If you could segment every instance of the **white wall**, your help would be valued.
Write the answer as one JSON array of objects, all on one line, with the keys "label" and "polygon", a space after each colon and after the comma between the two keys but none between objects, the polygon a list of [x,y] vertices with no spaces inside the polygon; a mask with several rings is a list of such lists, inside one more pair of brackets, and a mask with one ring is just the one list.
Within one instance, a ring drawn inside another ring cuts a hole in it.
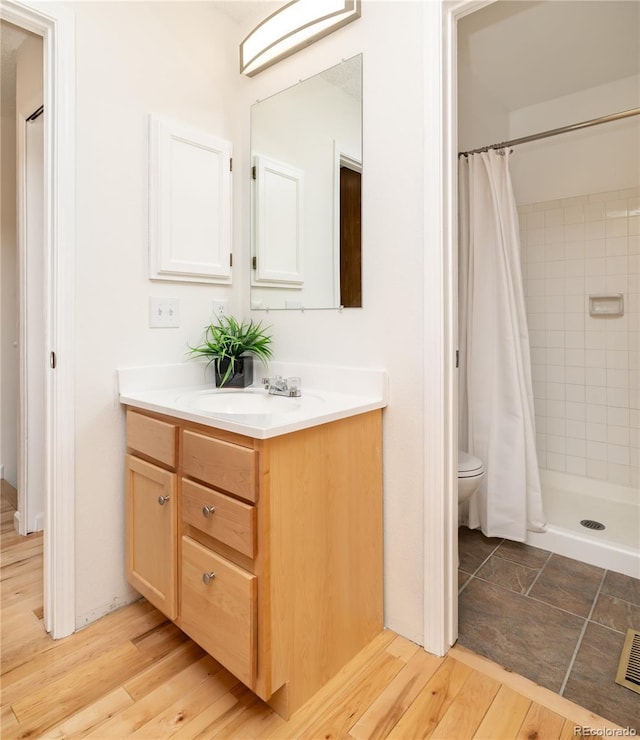
[{"label": "white wall", "polygon": [[0,194],[1,207],[0,262],[0,457],[0,464],[3,468],[3,476],[12,486],[17,487],[17,390],[18,386],[17,315],[17,233],[16,210],[16,131],[15,112],[11,110],[7,116],[3,109],[0,124],[1,143],[0,148],[1,173]]},{"label": "white wall", "polygon": [[[436,259],[441,246],[437,240],[424,244],[425,178],[423,8],[421,2],[366,2],[359,20],[253,78],[239,80],[242,103],[238,147],[245,168],[249,149],[249,108],[252,102],[270,95],[362,51],[363,60],[363,308],[338,311],[253,313],[273,326],[275,352],[278,359],[386,368],[390,378],[390,403],[384,414],[385,623],[418,643],[423,641],[423,609],[424,413],[424,335],[424,260]],[[242,188],[239,210],[249,214],[249,179]],[[249,311],[248,271],[241,283],[245,313]],[[249,242],[249,219],[244,220],[241,236],[246,254]],[[430,113],[438,118],[437,99],[430,101]],[[437,151],[438,142],[426,142],[430,149]],[[439,203],[434,200],[433,206],[438,221]]]},{"label": "white wall", "polygon": [[29,115],[43,104],[43,44],[41,36],[29,35],[20,46],[17,52],[16,85],[16,107],[18,115]]},{"label": "white wall", "polygon": [[[640,116],[605,124],[521,145],[512,159],[512,178],[517,202],[524,204],[633,187],[637,184],[640,167]],[[640,76],[633,76],[512,112],[510,116],[509,138],[516,138],[588,120],[640,106]]]},{"label": "white wall", "polygon": [[[425,206],[425,183],[438,176],[432,167],[425,176],[423,37],[423,3],[393,1],[365,3],[361,19],[250,80],[237,73],[238,44],[252,25],[239,29],[204,3],[75,3],[77,51],[77,342],[76,410],[77,622],[79,626],[134,597],[125,582],[123,562],[124,424],[116,386],[116,367],[183,361],[187,341],[194,341],[208,319],[212,297],[228,295],[232,312],[249,317],[249,250],[250,224],[249,131],[251,103],[358,53],[364,53],[363,308],[343,311],[253,313],[272,326],[277,359],[387,368],[390,378],[390,405],[384,413],[385,624],[420,643],[423,638],[424,387],[424,261],[438,261],[441,247],[437,236],[424,243],[425,224],[438,224],[440,203],[434,198]],[[234,280],[232,288],[148,283],[147,276],[147,115],[153,110],[233,139],[234,153],[234,176]],[[173,296],[181,301],[181,328],[173,331],[147,328],[148,296]],[[426,142],[434,158],[440,155],[439,140]],[[428,112],[439,121],[438,102],[434,97]],[[436,357],[440,347],[435,338],[430,353]],[[438,57],[434,48],[429,68]]]},{"label": "white wall", "polygon": [[[197,342],[210,318],[213,297],[229,297],[231,311],[239,304],[231,288],[189,284],[153,283],[148,280],[147,170],[148,160],[148,116],[152,111],[233,140],[237,115],[229,82],[236,70],[237,50],[232,22],[215,12],[208,3],[166,2],[132,3],[74,3],[76,19],[77,180],[76,267],[76,485],[77,621],[78,627],[135,597],[124,578],[124,415],[117,396],[116,367],[183,362],[188,342]],[[149,296],[177,298],[180,302],[181,324],[179,329],[150,329],[148,325]],[[242,215],[236,211],[236,228]]]},{"label": "white wall", "polygon": [[509,131],[510,119],[508,109],[493,95],[492,91],[482,84],[478,79],[473,77],[473,72],[464,61],[460,59],[458,70],[458,151],[467,151],[503,141],[509,139]]}]

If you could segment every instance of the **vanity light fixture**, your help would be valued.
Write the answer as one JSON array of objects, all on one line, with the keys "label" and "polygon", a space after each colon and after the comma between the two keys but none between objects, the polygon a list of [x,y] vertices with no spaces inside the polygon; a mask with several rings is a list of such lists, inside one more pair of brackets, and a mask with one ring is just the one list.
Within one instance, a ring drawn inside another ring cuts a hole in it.
[{"label": "vanity light fixture", "polygon": [[360,6],[362,0],[294,0],[268,17],[253,30],[240,44],[240,72],[248,76],[252,76],[337,29],[360,17],[361,13]]}]

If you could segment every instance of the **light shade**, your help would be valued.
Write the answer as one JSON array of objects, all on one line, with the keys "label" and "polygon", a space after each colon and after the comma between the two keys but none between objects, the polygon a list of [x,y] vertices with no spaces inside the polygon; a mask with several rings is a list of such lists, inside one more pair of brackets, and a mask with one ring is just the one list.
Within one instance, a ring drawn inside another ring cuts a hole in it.
[{"label": "light shade", "polygon": [[271,65],[337,29],[360,17],[360,0],[293,0],[259,24],[243,41],[240,46],[240,71],[251,77]]}]

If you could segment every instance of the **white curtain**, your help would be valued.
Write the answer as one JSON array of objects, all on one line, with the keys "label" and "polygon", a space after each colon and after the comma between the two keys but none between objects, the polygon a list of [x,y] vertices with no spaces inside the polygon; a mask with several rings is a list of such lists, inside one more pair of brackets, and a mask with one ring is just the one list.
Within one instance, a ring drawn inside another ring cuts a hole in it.
[{"label": "white curtain", "polygon": [[485,535],[524,542],[527,530],[543,531],[547,528],[543,511],[535,442],[535,427],[529,343],[520,261],[519,226],[509,171],[509,152],[491,151],[460,158],[459,304],[460,352],[459,441],[462,449],[481,459],[485,468],[485,477],[481,490],[470,500],[464,521],[472,528],[480,527]]}]

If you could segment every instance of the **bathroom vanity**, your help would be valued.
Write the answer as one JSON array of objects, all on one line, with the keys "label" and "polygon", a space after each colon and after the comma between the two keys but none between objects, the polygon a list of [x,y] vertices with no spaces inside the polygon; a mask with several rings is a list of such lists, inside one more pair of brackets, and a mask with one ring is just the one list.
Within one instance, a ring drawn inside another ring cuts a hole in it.
[{"label": "bathroom vanity", "polygon": [[127,408],[126,507],[127,576],[131,585],[256,694],[285,718],[302,705],[382,629],[382,504],[381,407],[327,421],[309,422],[303,428],[277,433],[282,426],[265,431],[267,416],[253,431],[266,439],[219,427],[237,427],[238,419],[207,417],[181,411],[178,404],[161,412],[159,403],[137,402],[134,394],[121,399]]}]

